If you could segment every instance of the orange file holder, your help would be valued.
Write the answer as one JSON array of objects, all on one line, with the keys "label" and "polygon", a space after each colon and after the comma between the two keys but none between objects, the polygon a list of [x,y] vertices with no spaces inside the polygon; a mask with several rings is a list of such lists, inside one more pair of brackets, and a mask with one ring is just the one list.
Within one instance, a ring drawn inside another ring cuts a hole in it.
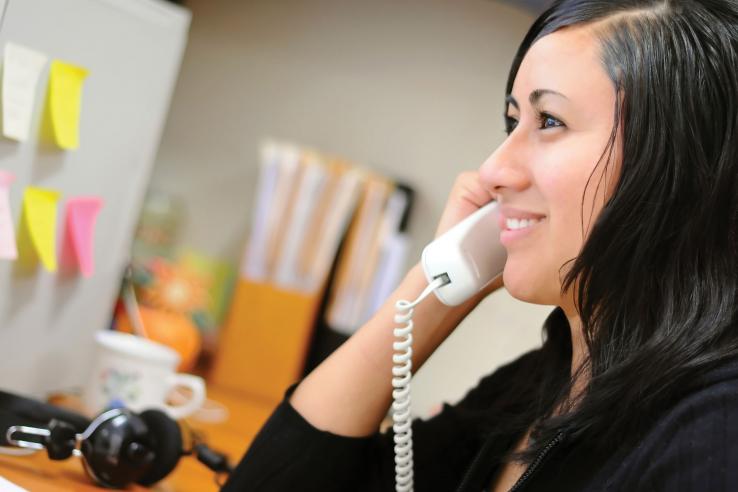
[{"label": "orange file holder", "polygon": [[281,290],[271,285],[239,279],[228,318],[220,337],[217,352],[209,379],[214,385],[238,391],[255,398],[276,404],[283,398],[285,389],[301,377],[312,337],[321,297],[322,290],[311,294]]}]

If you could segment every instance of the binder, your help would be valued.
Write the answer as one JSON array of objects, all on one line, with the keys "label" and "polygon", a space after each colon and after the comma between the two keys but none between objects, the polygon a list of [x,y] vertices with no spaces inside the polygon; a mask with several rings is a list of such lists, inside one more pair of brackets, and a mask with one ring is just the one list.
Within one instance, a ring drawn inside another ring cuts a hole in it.
[{"label": "binder", "polygon": [[362,302],[365,298],[371,282],[371,273],[376,266],[376,262],[379,251],[377,237],[380,228],[383,210],[394,185],[388,180],[379,176],[372,176],[368,178],[364,193],[354,221],[351,227],[336,277],[335,285],[332,289],[327,310],[327,320],[330,327],[344,334],[351,334],[361,313]]},{"label": "binder", "polygon": [[[262,175],[257,194],[255,214],[249,248],[246,252],[228,317],[221,331],[209,379],[214,384],[275,405],[281,400],[287,387],[302,377],[329,289],[328,281],[335,280],[336,285],[330,288],[332,311],[344,310],[349,321],[344,325],[353,327],[370,305],[376,279],[374,271],[382,253],[380,236],[384,237],[397,228],[406,200],[394,207],[388,220],[386,207],[396,184],[389,179],[366,171],[345,161],[292,145],[284,146],[270,142],[262,151]],[[338,250],[342,243],[344,251],[338,259]]]},{"label": "binder", "polygon": [[262,148],[262,170],[255,203],[252,232],[234,292],[229,314],[219,335],[218,347],[208,379],[217,386],[237,391],[270,404],[279,403],[287,387],[301,377],[304,368],[327,281],[339,245],[353,216],[362,183],[362,174],[349,165],[294,145],[267,142]]}]

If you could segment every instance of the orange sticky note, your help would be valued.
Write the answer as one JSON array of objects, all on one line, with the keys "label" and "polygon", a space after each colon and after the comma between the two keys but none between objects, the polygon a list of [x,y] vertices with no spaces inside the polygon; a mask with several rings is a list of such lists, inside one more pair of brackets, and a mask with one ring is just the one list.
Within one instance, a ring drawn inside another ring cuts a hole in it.
[{"label": "orange sticky note", "polygon": [[22,217],[22,225],[28,233],[32,246],[45,268],[51,272],[55,272],[57,268],[56,249],[56,231],[57,203],[61,194],[57,191],[33,187],[27,187],[24,193]]},{"label": "orange sticky note", "polygon": [[9,193],[10,187],[15,178],[14,174],[7,171],[0,170],[0,258],[14,260],[17,258],[17,250],[14,229],[10,207]]},{"label": "orange sticky note", "polygon": [[75,149],[79,147],[79,123],[81,111],[81,103],[83,83],[88,74],[87,69],[57,60],[51,62],[49,87],[50,96],[50,112],[54,138],[58,146],[64,149]]},{"label": "orange sticky note", "polygon": [[80,270],[85,277],[90,277],[94,271],[94,232],[96,220],[103,203],[99,197],[76,197],[69,200],[66,207],[66,233],[73,253]]}]

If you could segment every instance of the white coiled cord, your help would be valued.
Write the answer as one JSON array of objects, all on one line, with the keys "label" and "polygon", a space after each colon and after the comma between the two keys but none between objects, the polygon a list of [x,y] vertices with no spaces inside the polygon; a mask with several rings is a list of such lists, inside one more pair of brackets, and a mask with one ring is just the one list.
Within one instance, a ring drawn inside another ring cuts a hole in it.
[{"label": "white coiled cord", "polygon": [[412,375],[412,350],[413,308],[422,301],[436,289],[449,283],[448,276],[443,275],[434,279],[426,288],[415,301],[398,300],[395,305],[397,312],[394,319],[397,324],[402,326],[394,328],[394,335],[397,340],[392,344],[394,349],[392,374],[393,398],[392,411],[394,436],[395,474],[396,492],[413,492],[413,457],[410,383]]}]

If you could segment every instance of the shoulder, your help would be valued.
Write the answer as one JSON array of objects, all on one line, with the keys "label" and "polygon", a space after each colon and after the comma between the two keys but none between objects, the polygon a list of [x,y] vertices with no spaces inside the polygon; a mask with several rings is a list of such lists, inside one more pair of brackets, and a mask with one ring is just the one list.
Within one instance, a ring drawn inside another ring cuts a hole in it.
[{"label": "shoulder", "polygon": [[693,491],[710,490],[721,491],[738,490],[738,361],[732,361],[712,371],[699,380],[699,385],[658,418],[635,450],[632,461],[639,470],[637,474],[638,490],[648,491],[673,490]]},{"label": "shoulder", "polygon": [[724,439],[724,431],[729,430],[738,432],[738,359],[728,361],[713,369],[706,374],[696,379],[691,389],[657,420],[652,432],[663,438],[662,445],[670,446],[680,438],[690,440],[699,435],[702,441],[709,438]]}]

